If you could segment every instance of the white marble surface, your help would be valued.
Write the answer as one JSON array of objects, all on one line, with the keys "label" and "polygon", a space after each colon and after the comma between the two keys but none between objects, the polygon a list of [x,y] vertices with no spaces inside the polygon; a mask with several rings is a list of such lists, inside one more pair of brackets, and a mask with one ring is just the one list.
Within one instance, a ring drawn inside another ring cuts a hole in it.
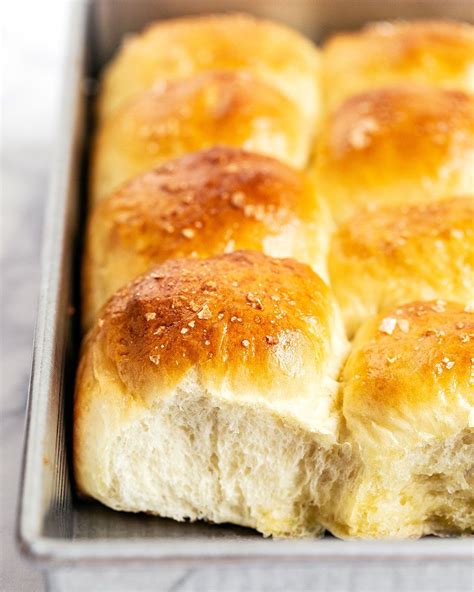
[{"label": "white marble surface", "polygon": [[32,343],[37,303],[39,275],[39,259],[43,210],[48,186],[50,156],[54,139],[58,99],[64,50],[65,20],[70,1],[39,1],[11,0],[2,4],[1,27],[2,50],[1,147],[1,208],[0,213],[1,265],[0,288],[1,292],[0,449],[0,559],[1,563],[0,588],[2,592],[34,592],[43,590],[42,577],[20,558],[16,549],[14,538],[20,463],[23,441],[24,416],[31,360]]}]

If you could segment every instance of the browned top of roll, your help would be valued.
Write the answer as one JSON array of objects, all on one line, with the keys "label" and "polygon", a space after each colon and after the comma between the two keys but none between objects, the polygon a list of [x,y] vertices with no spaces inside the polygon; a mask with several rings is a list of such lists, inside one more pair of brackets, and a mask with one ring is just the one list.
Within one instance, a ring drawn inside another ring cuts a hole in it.
[{"label": "browned top of roll", "polygon": [[88,227],[83,270],[83,319],[88,327],[99,308],[113,292],[151,267],[173,257],[205,257],[242,249],[254,249],[276,257],[292,257],[310,265],[321,274],[326,275],[326,257],[331,226],[327,210],[317,198],[315,184],[309,176],[274,159],[230,147],[216,147],[187,155],[169,162],[132,180],[100,203],[93,211]]},{"label": "browned top of roll", "polygon": [[[454,246],[450,258],[453,266],[458,255],[464,262],[471,252],[474,258],[474,198],[466,195],[430,203],[414,204],[403,206],[392,206],[360,211],[338,230],[335,236],[339,255],[347,258],[365,260],[373,258],[374,263],[383,261],[388,273],[393,272],[393,267],[413,265],[417,263],[421,266],[427,263],[426,257],[430,252],[435,260],[438,253],[432,249]],[[436,260],[431,267],[434,272]],[[427,251],[425,245],[432,251]]]},{"label": "browned top of roll", "polygon": [[415,302],[387,309],[361,327],[356,337],[352,352],[345,367],[344,413],[352,429],[360,429],[360,442],[371,441],[373,446],[390,445],[397,441],[408,443],[430,434],[440,438],[448,436],[467,426],[474,399],[474,314],[469,306],[439,300],[428,302]]},{"label": "browned top of roll", "polygon": [[397,86],[359,94],[346,101],[328,117],[319,141],[317,166],[321,191],[328,200],[335,215],[340,219],[346,218],[359,207],[373,203],[401,203],[413,201],[425,201],[472,191],[474,146],[474,97],[461,91],[443,90],[420,86]]},{"label": "browned top of roll", "polygon": [[[146,256],[157,264],[171,257],[195,255],[203,257],[233,249],[236,243],[242,248],[264,250],[264,238],[281,233],[283,226],[304,223],[310,225],[309,231],[316,232],[312,226],[318,209],[315,186],[304,174],[274,159],[233,148],[217,147],[190,154],[165,164],[131,181],[99,205],[93,216],[112,226],[110,236],[124,244],[135,245],[140,256]],[[97,223],[92,222],[92,233]]]},{"label": "browned top of roll", "polygon": [[272,156],[299,167],[304,166],[308,157],[313,129],[296,106],[275,88],[245,72],[207,72],[191,78],[164,83],[140,95],[104,121],[98,131],[94,147],[91,183],[92,198],[95,202],[103,198],[123,182],[165,161],[200,149],[217,145],[235,146]]},{"label": "browned top of roll", "polygon": [[[330,119],[330,134],[328,140],[328,148],[332,156],[341,164],[359,156],[365,158],[367,154],[377,155],[378,150],[383,150],[383,145],[391,144],[400,150],[398,158],[403,158],[409,166],[416,166],[416,160],[423,159],[435,160],[449,150],[455,153],[457,146],[461,147],[467,142],[471,147],[474,124],[474,101],[472,96],[461,91],[431,89],[427,87],[399,86],[372,91],[354,96],[343,104]],[[429,145],[427,139],[432,140]]]},{"label": "browned top of roll", "polygon": [[373,23],[356,32],[336,34],[327,41],[323,49],[323,95],[327,105],[333,107],[354,94],[367,90],[402,82],[419,82],[447,88],[455,88],[474,91],[472,72],[474,64],[474,29],[470,24],[444,20],[420,20],[407,22],[402,21]]},{"label": "browned top of roll", "polygon": [[[269,397],[276,386],[282,397],[282,381],[292,383],[333,373],[334,351],[345,347],[333,300],[327,287],[309,267],[288,259],[274,259],[253,251],[241,251],[204,260],[186,259],[171,260],[142,276],[115,294],[101,312],[99,320],[86,339],[87,363],[95,364],[95,371],[105,372],[111,380],[119,380],[126,392],[143,397],[166,393],[193,367],[198,368],[203,384],[242,393],[247,388]],[[290,389],[285,396],[298,396],[294,389]]]},{"label": "browned top of roll", "polygon": [[386,206],[362,210],[342,225],[332,238],[329,260],[329,268],[332,287],[341,307],[349,335],[364,320],[376,314],[382,307],[417,300],[428,300],[439,298],[461,302],[474,301],[474,197],[464,196],[428,203],[399,206]]},{"label": "browned top of roll", "polygon": [[311,42],[296,31],[282,24],[242,14],[215,14],[163,20],[151,24],[140,34],[126,37],[119,51],[106,70],[103,79],[99,106],[101,116],[109,115],[122,105],[159,81],[187,77],[200,72],[220,70],[244,70],[249,71],[277,87],[300,106],[308,117],[315,118],[318,107],[319,52]]}]

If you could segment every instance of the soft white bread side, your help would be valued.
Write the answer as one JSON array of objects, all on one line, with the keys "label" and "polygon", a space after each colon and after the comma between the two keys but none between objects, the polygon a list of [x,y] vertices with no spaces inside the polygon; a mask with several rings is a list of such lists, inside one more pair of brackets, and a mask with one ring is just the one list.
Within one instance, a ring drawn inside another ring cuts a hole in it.
[{"label": "soft white bread side", "polygon": [[319,138],[316,153],[316,169],[318,177],[318,191],[328,202],[337,221],[345,221],[360,208],[374,204],[402,204],[431,201],[451,196],[472,194],[474,185],[474,96],[463,92],[418,86],[398,86],[359,94],[346,101],[324,121]]},{"label": "soft white bread side", "polygon": [[116,293],[101,312],[100,317],[84,343],[78,375],[74,411],[74,461],[76,482],[81,492],[117,510],[152,513],[180,520],[204,519],[254,527],[266,535],[297,536],[321,533],[328,507],[337,499],[338,480],[347,478],[352,469],[351,445],[337,445],[340,419],[337,378],[347,345],[341,320],[329,289],[309,267],[288,259],[274,259],[253,251],[243,251],[207,259],[183,259],[168,261]]},{"label": "soft white bread side", "polygon": [[98,311],[112,293],[153,266],[172,258],[185,257],[205,257],[242,249],[258,250],[275,257],[290,257],[312,266],[322,277],[326,278],[326,262],[331,224],[328,209],[317,199],[315,183],[309,176],[274,159],[230,147],[216,147],[190,154],[167,163],[132,180],[98,204],[91,214],[87,230],[82,279],[82,315],[84,327],[89,327]]},{"label": "soft white bread side", "polygon": [[418,537],[429,534],[450,535],[474,532],[474,313],[463,305],[438,300],[426,303],[416,302],[388,309],[362,326],[358,333],[344,371],[343,392],[343,412],[349,438],[360,448],[360,469],[345,493],[337,518],[336,535],[384,538]]},{"label": "soft white bread side", "polygon": [[294,103],[274,87],[246,72],[207,72],[190,78],[166,83],[140,95],[120,108],[99,127],[93,148],[91,180],[91,197],[94,202],[102,199],[123,182],[168,160],[204,148],[219,145],[241,147],[251,151],[271,156],[302,169],[307,163],[313,139],[313,127]]},{"label": "soft white bread side", "polygon": [[341,308],[348,333],[351,337],[362,322],[377,314],[382,308],[415,300],[445,299],[465,303],[474,302],[474,197],[465,196],[430,203],[402,206],[383,206],[362,210],[341,226],[332,238],[329,259],[330,282]]},{"label": "soft white bread side", "polygon": [[337,106],[344,100],[355,94],[369,90],[400,83],[419,83],[474,92],[474,27],[466,23],[444,20],[421,20],[417,21],[380,22],[368,25],[360,31],[336,34],[325,43],[322,54],[322,88],[325,107],[331,109]]},{"label": "soft white bread side", "polygon": [[239,14],[222,14],[165,20],[152,24],[141,34],[126,38],[117,55],[107,68],[103,76],[99,107],[101,118],[108,116],[131,99],[161,81],[188,77],[201,72],[221,70],[244,70],[250,72],[278,89],[295,103],[305,115],[309,125],[314,125],[319,111],[319,52],[313,44],[296,31],[282,24]]}]

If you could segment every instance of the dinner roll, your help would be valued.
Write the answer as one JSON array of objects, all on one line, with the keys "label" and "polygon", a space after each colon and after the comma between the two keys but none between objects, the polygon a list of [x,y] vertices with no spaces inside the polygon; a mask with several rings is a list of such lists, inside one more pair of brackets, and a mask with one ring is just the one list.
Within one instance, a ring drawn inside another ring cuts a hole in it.
[{"label": "dinner roll", "polygon": [[254,249],[276,257],[292,257],[309,264],[326,278],[326,258],[331,227],[327,209],[317,200],[314,183],[307,175],[274,159],[231,147],[215,147],[180,157],[134,179],[102,201],[92,213],[88,227],[84,260],[83,287],[83,316],[86,326],[90,325],[99,308],[113,292],[151,267],[170,258],[191,256],[204,257],[241,249]]},{"label": "dinner roll", "polygon": [[326,120],[318,145],[316,166],[319,191],[327,200],[337,221],[344,221],[359,207],[380,203],[391,204],[430,201],[444,197],[473,193],[474,184],[474,96],[463,92],[421,87],[400,86],[368,92],[349,99]]},{"label": "dinner roll", "polygon": [[297,32],[284,25],[240,14],[220,14],[167,20],[154,23],[141,34],[126,39],[116,57],[107,68],[103,76],[99,107],[101,117],[108,116],[123,104],[160,81],[187,77],[200,72],[216,70],[247,70],[276,87],[299,107],[308,119],[308,125],[315,122],[319,109],[319,52],[313,44]]},{"label": "dinner roll", "polygon": [[247,73],[239,72],[211,72],[197,75],[189,79],[165,83],[139,96],[105,120],[98,130],[93,154],[91,187],[93,200],[99,201],[123,182],[169,159],[203,148],[220,144],[241,147],[278,158],[297,167],[303,167],[307,161],[312,141],[312,130],[298,108],[276,89]]},{"label": "dinner roll", "polygon": [[447,88],[474,91],[474,27],[468,24],[451,21],[422,20],[407,22],[383,22],[371,24],[356,32],[336,34],[324,45],[322,56],[322,91],[326,108],[334,108],[344,100],[357,93],[403,82],[422,83]]},{"label": "dinner roll", "polygon": [[474,300],[474,196],[447,199],[437,202],[404,206],[387,206],[363,210],[352,217],[333,236],[329,258],[329,265],[331,285],[342,309],[343,316],[350,336],[362,322],[377,313],[386,306],[399,304],[413,300],[429,300],[439,298],[467,303]]},{"label": "dinner roll", "polygon": [[335,531],[343,536],[382,537],[416,537],[429,534],[447,535],[474,532],[474,314],[471,308],[439,300],[430,302],[415,302],[387,310],[361,327],[344,371],[343,412],[349,434],[359,447],[361,467],[347,487],[343,505]]},{"label": "dinner roll", "polygon": [[309,267],[289,259],[274,259],[253,251],[242,251],[206,259],[172,259],[124,287],[110,299],[84,343],[78,374],[74,414],[74,460],[76,481],[81,492],[115,509],[156,514],[180,520],[204,519],[217,523],[230,522],[255,528],[267,535],[304,535],[321,533],[320,510],[331,500],[336,478],[347,472],[348,446],[337,446],[339,420],[336,379],[346,348],[344,331],[330,290]]}]

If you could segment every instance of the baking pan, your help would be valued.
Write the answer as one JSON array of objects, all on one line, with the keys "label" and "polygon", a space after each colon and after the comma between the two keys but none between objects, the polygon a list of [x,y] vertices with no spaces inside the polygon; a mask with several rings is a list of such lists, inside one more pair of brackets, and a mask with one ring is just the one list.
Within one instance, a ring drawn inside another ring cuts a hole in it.
[{"label": "baking pan", "polygon": [[404,591],[471,590],[472,584],[473,539],[426,539],[410,541],[341,541],[328,536],[320,540],[271,540],[245,528],[183,523],[147,516],[116,513],[98,504],[82,502],[74,494],[70,458],[70,416],[79,337],[78,324],[77,273],[86,200],[87,151],[92,121],[90,105],[98,71],[111,56],[124,33],[138,30],[153,19],[200,13],[238,10],[287,22],[318,42],[334,30],[358,27],[371,20],[438,16],[472,20],[472,2],[456,0],[441,2],[405,0],[399,2],[318,0],[229,1],[143,0],[99,0],[71,3],[69,42],[57,152],[45,222],[42,283],[30,387],[21,496],[18,521],[18,541],[24,555],[44,570],[50,590],[78,591],[165,590],[302,590]]}]

